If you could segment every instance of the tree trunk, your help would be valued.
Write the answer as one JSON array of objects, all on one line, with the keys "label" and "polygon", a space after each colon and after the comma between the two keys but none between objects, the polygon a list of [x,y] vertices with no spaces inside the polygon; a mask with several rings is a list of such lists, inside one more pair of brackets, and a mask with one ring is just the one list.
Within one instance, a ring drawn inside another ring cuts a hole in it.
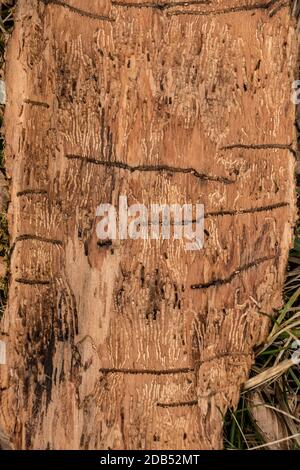
[{"label": "tree trunk", "polygon": [[[12,251],[9,302],[2,322],[0,339],[6,344],[7,365],[0,365],[0,426],[19,449],[218,449],[222,447],[222,419],[229,406],[235,406],[253,361],[253,349],[267,337],[269,319],[282,304],[282,288],[296,214],[294,174],[294,107],[290,98],[296,67],[296,34],[289,5],[281,1],[251,0],[178,1],[104,0],[18,0],[16,24],[7,55],[6,166],[11,179],[9,221]],[[205,204],[205,245],[202,251],[186,251],[184,240],[116,240],[100,243],[96,234],[96,210],[101,202],[117,205],[121,195],[126,195],[129,203]]]}]

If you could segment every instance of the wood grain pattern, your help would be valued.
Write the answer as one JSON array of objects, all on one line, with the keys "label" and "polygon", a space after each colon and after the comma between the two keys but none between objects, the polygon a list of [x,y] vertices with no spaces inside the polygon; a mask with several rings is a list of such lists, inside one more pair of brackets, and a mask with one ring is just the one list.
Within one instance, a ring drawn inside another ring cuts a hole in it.
[{"label": "wood grain pattern", "polygon": [[[8,364],[0,367],[0,424],[18,449],[218,449],[222,447],[222,419],[228,407],[237,404],[241,385],[247,379],[253,359],[253,348],[263,341],[268,331],[270,317],[282,304],[282,286],[296,214],[294,174],[295,112],[290,97],[296,62],[295,26],[287,2],[258,0],[166,1],[19,0],[16,25],[7,56],[6,160],[11,183],[10,228],[12,250],[9,304],[0,328],[7,345]],[[98,245],[95,231],[97,206],[102,202],[118,204],[119,195],[127,195],[130,203],[201,203],[205,205],[205,250],[186,253],[183,241],[128,240]]]}]

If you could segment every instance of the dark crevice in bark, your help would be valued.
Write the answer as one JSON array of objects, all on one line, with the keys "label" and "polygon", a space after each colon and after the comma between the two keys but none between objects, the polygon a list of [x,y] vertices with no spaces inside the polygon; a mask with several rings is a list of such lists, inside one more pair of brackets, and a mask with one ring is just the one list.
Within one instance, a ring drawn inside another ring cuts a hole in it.
[{"label": "dark crevice in bark", "polygon": [[19,197],[31,195],[47,195],[48,193],[48,191],[47,190],[29,189],[27,190],[25,190],[18,192],[16,196]]},{"label": "dark crevice in bark", "polygon": [[174,167],[166,165],[145,165],[131,166],[123,162],[117,161],[103,161],[88,157],[81,156],[77,155],[66,155],[66,158],[70,160],[79,160],[88,163],[95,164],[103,166],[110,168],[116,168],[132,172],[138,171],[143,172],[177,173],[184,174],[190,174],[201,180],[219,182],[225,184],[232,184],[236,182],[235,180],[232,180],[225,177],[208,175],[200,173],[193,168],[184,168]]},{"label": "dark crevice in bark", "polygon": [[184,6],[197,5],[210,5],[212,1],[208,0],[195,0],[175,2],[158,2],[160,3],[148,2],[135,3],[129,2],[116,1],[112,0],[112,5],[118,7],[131,8],[135,8],[139,9],[144,8],[149,8],[161,10],[165,10],[171,8],[179,6],[180,7]]},{"label": "dark crevice in bark", "polygon": [[[205,217],[206,218],[210,217],[227,216],[236,216],[241,215],[258,213],[263,212],[270,211],[290,206],[290,204],[286,202],[281,202],[283,203],[277,203],[272,205],[262,206],[255,208],[242,209],[234,210],[225,210],[212,212],[208,212]],[[195,224],[196,220],[192,222]]]},{"label": "dark crevice in bark", "polygon": [[[210,212],[205,213],[203,217],[198,217],[200,218],[185,221],[175,222],[174,220],[170,220],[170,226],[174,227],[179,226],[186,226],[198,223],[203,219],[205,220],[210,218],[230,216],[231,217],[240,216],[265,212],[272,211],[278,209],[291,206],[289,205],[291,204],[282,202],[283,203],[277,203],[272,205],[262,206],[255,208],[242,209],[232,210],[225,210]],[[158,227],[156,226],[162,227],[165,223],[161,220],[156,223],[152,221],[145,224],[141,224],[142,227],[146,226],[147,227]]]},{"label": "dark crevice in bark", "polygon": [[15,241],[15,243],[22,241],[30,240],[34,241],[38,241],[44,243],[46,243],[63,246],[63,242],[60,240],[55,239],[51,239],[45,238],[37,235],[23,234],[25,235],[18,236]]},{"label": "dark crevice in bark", "polygon": [[[263,4],[257,3],[250,5],[243,5],[235,7],[225,8],[221,10],[208,10],[204,11],[190,10],[179,10],[172,12],[168,12],[166,16],[186,15],[205,16],[217,16],[227,14],[240,12],[244,12],[256,10],[268,10],[279,1],[277,0],[272,0]],[[271,14],[273,12],[270,12],[270,16]]]},{"label": "dark crevice in bark", "polygon": [[191,288],[195,290],[198,289],[207,289],[211,287],[216,287],[227,284],[231,283],[233,279],[241,273],[245,272],[252,268],[256,267],[265,262],[278,258],[278,255],[273,255],[271,256],[267,256],[253,261],[245,265],[241,266],[236,270],[229,276],[227,278],[221,279],[216,279],[211,281],[207,283],[192,285]]},{"label": "dark crevice in bark", "polygon": [[41,280],[35,279],[37,280],[31,279],[33,280],[23,278],[19,278],[15,280],[15,281],[20,284],[31,285],[38,285],[47,286],[51,284],[51,281],[47,280]]},{"label": "dark crevice in bark", "polygon": [[185,401],[187,402],[181,401],[183,402],[165,403],[157,403],[157,406],[162,408],[166,408],[185,407],[190,407],[197,406],[198,404],[198,400],[192,400],[190,401]]},{"label": "dark crevice in bark", "polygon": [[26,104],[28,104],[34,106],[43,107],[49,109],[50,107],[50,105],[48,103],[40,101],[37,101],[29,99],[25,99],[24,102]]},{"label": "dark crevice in bark", "polygon": [[46,5],[55,5],[60,6],[67,9],[72,12],[91,19],[112,22],[116,21],[114,20],[116,19],[103,15],[98,15],[75,7],[61,0],[38,0],[41,2]]},{"label": "dark crevice in bark", "polygon": [[[224,210],[209,212],[205,213],[204,218],[205,219],[216,217],[231,216],[237,216],[251,214],[260,213],[274,210],[279,209],[290,206],[290,204],[286,202],[282,202],[271,205],[264,206],[260,206],[255,208],[251,208],[232,210]],[[194,219],[193,220],[177,222],[169,221],[172,226],[182,225],[184,226],[192,224],[199,223],[202,218]],[[149,227],[156,226],[162,226],[163,223],[160,219],[159,223],[155,223],[151,221],[148,225]]]},{"label": "dark crevice in bark", "polygon": [[124,449],[126,448],[126,443],[125,426],[125,418],[124,407],[122,407],[120,412],[121,428],[121,433]]},{"label": "dark crevice in bark", "polygon": [[274,150],[281,149],[290,151],[295,157],[296,155],[296,151],[290,146],[292,145],[284,144],[231,144],[233,145],[228,145],[221,148],[221,150],[243,149],[248,150]]},{"label": "dark crevice in bark", "polygon": [[137,370],[139,369],[128,369],[108,368],[102,368],[98,371],[104,374],[108,374],[112,373],[115,374],[138,375],[163,375],[184,374],[193,373],[195,369],[191,368],[168,369],[164,370],[144,369]]}]

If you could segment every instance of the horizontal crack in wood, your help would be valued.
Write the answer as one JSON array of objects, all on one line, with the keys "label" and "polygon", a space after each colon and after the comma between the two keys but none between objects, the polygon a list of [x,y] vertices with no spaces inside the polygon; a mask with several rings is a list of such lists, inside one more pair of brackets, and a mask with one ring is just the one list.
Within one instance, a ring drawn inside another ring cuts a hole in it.
[{"label": "horizontal crack in wood", "polygon": [[63,244],[64,243],[60,240],[54,239],[50,239],[35,235],[25,234],[24,235],[18,236],[15,241],[15,243],[22,241],[28,241],[26,240],[34,241],[38,241],[44,243],[52,244],[62,246]]},{"label": "horizontal crack in wood", "polygon": [[139,9],[146,8],[150,8],[160,10],[164,10],[169,9],[174,7],[178,7],[194,5],[210,5],[212,1],[208,0],[195,0],[175,2],[161,2],[157,3],[149,2],[143,2],[137,3],[117,1],[112,0],[112,5],[116,7],[133,8]]},{"label": "horizontal crack in wood", "polygon": [[37,101],[29,99],[25,99],[24,102],[26,104],[28,104],[34,106],[43,107],[47,109],[51,108],[50,107],[50,105],[48,103],[40,101]]},{"label": "horizontal crack in wood", "polygon": [[287,150],[291,152],[295,157],[296,155],[296,151],[290,146],[292,145],[284,144],[231,144],[233,145],[228,145],[221,148],[221,150],[243,149],[248,150],[279,150],[277,149]]},{"label": "horizontal crack in wood", "polygon": [[157,406],[162,408],[166,408],[185,407],[190,407],[197,406],[198,404],[198,400],[190,400],[192,401],[187,401],[168,403],[157,403]]},{"label": "horizontal crack in wood", "polygon": [[201,180],[219,182],[225,184],[232,184],[236,182],[235,180],[232,180],[225,177],[208,175],[200,173],[193,168],[185,168],[173,167],[166,165],[145,165],[131,166],[126,163],[118,161],[103,161],[88,157],[85,157],[77,155],[66,155],[66,158],[70,160],[79,160],[88,163],[104,166],[110,168],[116,168],[132,172],[132,173],[136,171],[142,172],[175,173],[186,174],[190,174]]},{"label": "horizontal crack in wood", "polygon": [[47,286],[51,284],[51,281],[47,280],[32,279],[18,278],[15,281],[20,284],[29,285],[38,285]]},{"label": "horizontal crack in wood", "polygon": [[[263,212],[270,211],[290,206],[290,204],[286,202],[280,202],[282,203],[277,203],[272,205],[262,206],[255,208],[242,209],[234,210],[225,210],[212,212],[208,212],[205,216],[205,218],[213,217],[226,216],[237,216],[241,215],[258,213]],[[196,220],[192,222],[195,224]]]},{"label": "horizontal crack in wood", "polygon": [[227,278],[221,279],[216,279],[207,283],[200,284],[196,284],[191,286],[192,289],[207,289],[211,287],[216,287],[227,284],[231,283],[233,279],[241,273],[245,272],[252,268],[256,267],[265,262],[278,258],[278,255],[275,255],[271,256],[267,256],[253,261],[240,267],[232,273]]},{"label": "horizontal crack in wood", "polygon": [[[200,218],[184,221],[178,222],[170,221],[170,226],[180,226],[180,225],[184,226],[199,223],[202,219],[206,219],[215,217],[232,216],[237,216],[265,212],[274,210],[290,206],[290,204],[286,202],[277,203],[272,205],[262,206],[254,208],[250,208],[233,210],[224,210],[209,212],[205,213],[203,217],[198,217]],[[164,221],[160,220],[158,223],[151,221],[147,224],[141,224],[141,226],[151,226],[149,227],[158,226],[162,226]]]},{"label": "horizontal crack in wood", "polygon": [[115,20],[114,18],[103,15],[100,15],[89,12],[75,7],[61,0],[38,0],[40,1],[46,5],[50,5],[51,4],[55,5],[60,6],[67,9],[72,12],[91,19],[96,20],[108,21],[109,22],[114,22]]},{"label": "horizontal crack in wood", "polygon": [[193,373],[195,369],[191,368],[169,369],[164,370],[146,369],[132,369],[106,368],[102,368],[98,370],[100,371],[98,372],[106,374],[112,373],[116,374],[141,375],[165,375],[180,374],[184,374]]},{"label": "horizontal crack in wood", "polygon": [[19,197],[31,195],[47,195],[48,193],[48,191],[46,190],[32,189],[28,189],[26,190],[20,191],[17,193],[17,197]]},{"label": "horizontal crack in wood", "polygon": [[201,16],[216,16],[233,13],[241,12],[245,11],[245,12],[249,11],[258,10],[267,10],[277,3],[279,0],[272,0],[263,4],[259,3],[255,3],[251,5],[244,5],[233,7],[226,8],[218,10],[198,10],[200,11],[194,10],[177,10],[172,12],[168,12],[166,16],[190,15]]}]

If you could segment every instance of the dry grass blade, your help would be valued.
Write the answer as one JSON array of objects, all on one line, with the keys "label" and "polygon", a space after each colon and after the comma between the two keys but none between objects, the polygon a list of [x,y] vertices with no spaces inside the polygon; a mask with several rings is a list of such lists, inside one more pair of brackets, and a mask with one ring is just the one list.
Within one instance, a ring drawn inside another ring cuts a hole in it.
[{"label": "dry grass blade", "polygon": [[270,446],[274,446],[274,445],[282,443],[288,441],[292,441],[290,440],[297,438],[295,437],[300,437],[300,433],[297,433],[297,434],[289,436],[285,438],[280,439],[276,441],[271,442],[257,446],[254,447],[248,450],[257,450],[265,448],[270,448]]},{"label": "dry grass blade", "polygon": [[289,369],[295,364],[293,360],[291,359],[283,361],[278,365],[270,368],[255,376],[248,380],[244,386],[244,391],[252,390],[263,385],[272,380],[279,377]]}]

